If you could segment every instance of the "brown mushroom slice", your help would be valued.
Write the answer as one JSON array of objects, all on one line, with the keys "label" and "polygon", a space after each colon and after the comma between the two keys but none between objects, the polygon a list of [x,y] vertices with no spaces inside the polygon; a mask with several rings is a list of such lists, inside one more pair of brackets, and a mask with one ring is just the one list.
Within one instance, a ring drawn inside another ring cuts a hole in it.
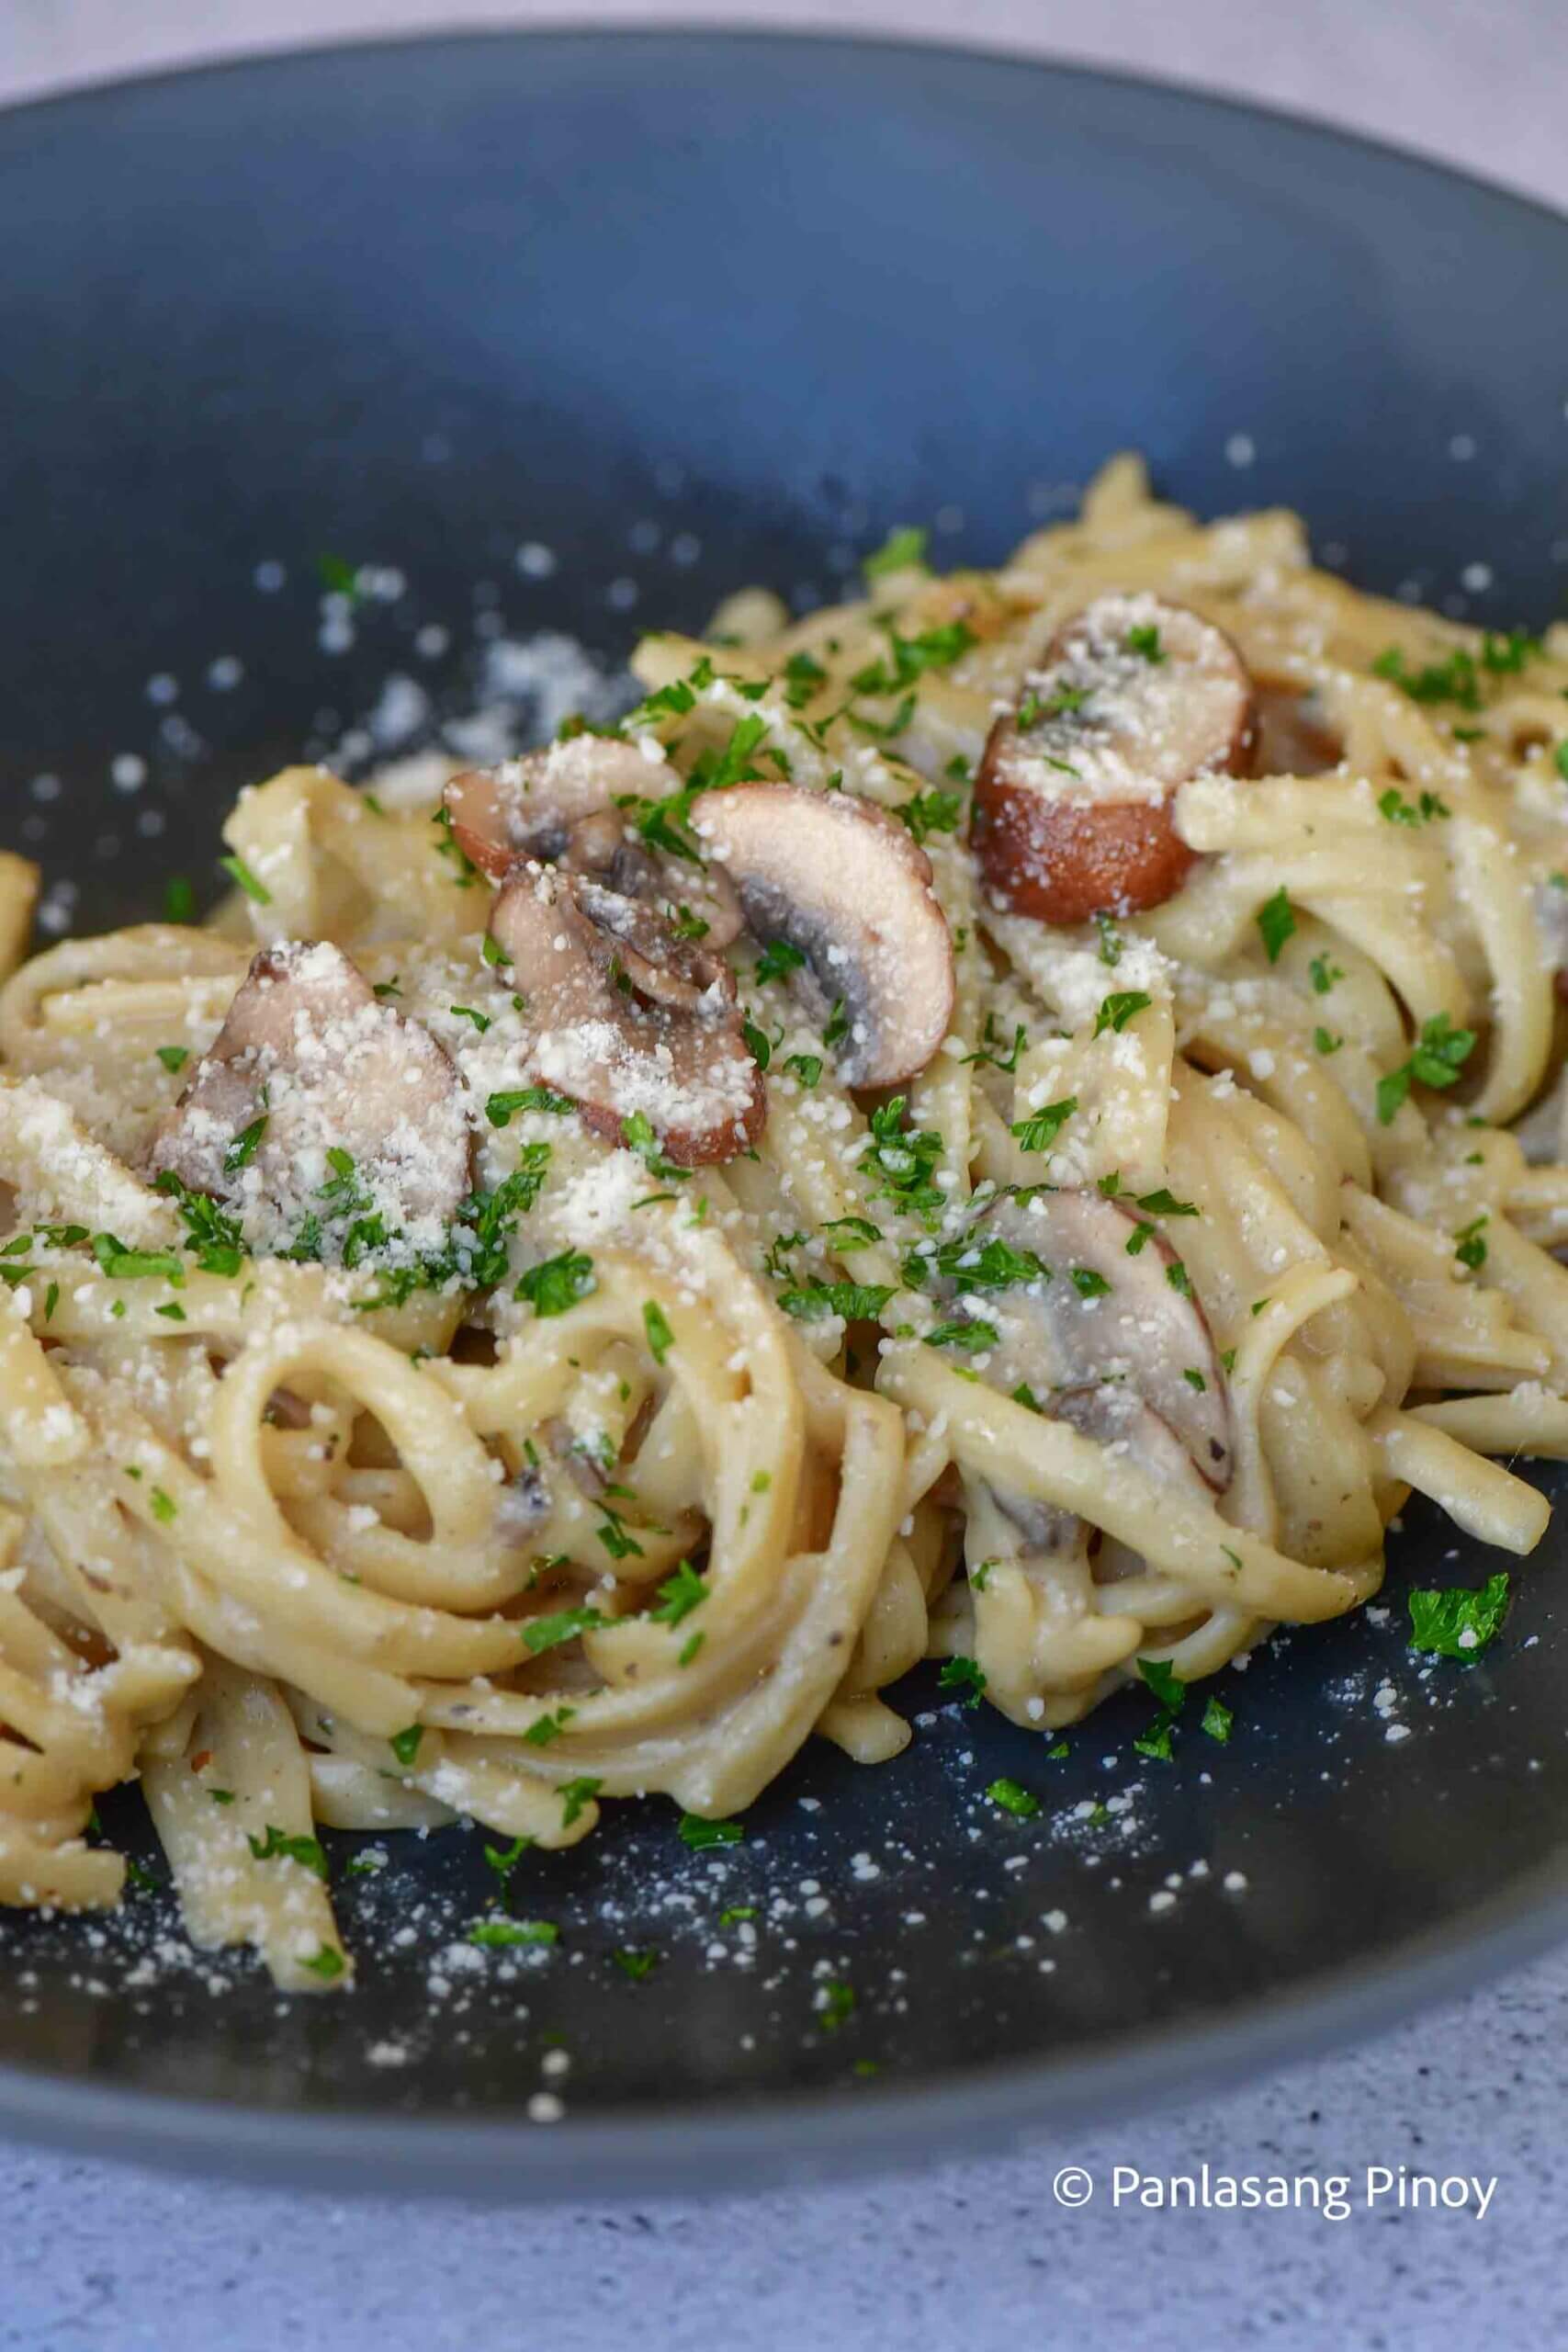
[{"label": "brown mushroom slice", "polygon": [[1337,768],[1343,756],[1343,744],[1332,729],[1320,697],[1314,691],[1259,682],[1257,697],[1258,716],[1254,764],[1257,773],[1264,776],[1283,775],[1312,777]]},{"label": "brown mushroom slice", "polygon": [[280,1248],[295,1241],[307,1218],[315,1216],[324,1256],[333,1252],[334,1170],[327,1152],[346,1152],[354,1164],[353,1193],[370,1204],[360,1215],[379,1214],[387,1232],[423,1244],[444,1228],[470,1188],[471,1148],[459,1077],[447,1056],[424,1029],[382,1001],[343,951],[325,941],[275,944],[256,955],[219,1034],[152,1143],[151,1166],[238,1208],[254,1242]]},{"label": "brown mushroom slice", "polygon": [[532,1057],[543,1081],[576,1103],[587,1125],[613,1141],[623,1142],[627,1121],[640,1114],[650,1125],[667,1159],[690,1168],[730,1159],[750,1146],[765,1119],[766,1099],[761,1072],[744,1039],[729,972],[719,958],[681,939],[651,910],[556,867],[529,864],[516,868],[494,902],[490,933],[508,956],[536,1032]]},{"label": "brown mushroom slice", "polygon": [[976,1299],[973,1311],[992,1323],[999,1334],[986,1373],[990,1384],[1008,1392],[1023,1383],[1047,1414],[1055,1410],[1054,1396],[1109,1383],[1127,1385],[1176,1434],[1209,1487],[1223,1491],[1233,1473],[1233,1447],[1227,1384],[1205,1316],[1184,1278],[1169,1279],[1179,1261],[1163,1235],[1137,1213],[1094,1191],[1036,1192],[1026,1201],[1004,1193],[981,1211],[969,1228],[978,1253],[987,1239],[1000,1239],[1044,1262],[1049,1278],[997,1291],[965,1288],[963,1262],[943,1285],[948,1295]]},{"label": "brown mushroom slice", "polygon": [[1154,907],[1178,888],[1196,858],[1174,829],[1173,800],[1179,786],[1200,774],[1250,772],[1257,726],[1252,682],[1238,652],[1224,632],[1188,609],[1143,594],[1101,596],[1066,624],[1025,682],[1018,705],[993,726],[976,778],[972,837],[989,889],[1005,910],[1063,925]]},{"label": "brown mushroom slice", "polygon": [[698,861],[650,850],[622,808],[626,801],[657,799],[681,779],[661,757],[650,760],[634,744],[613,738],[584,734],[525,755],[491,770],[468,770],[449,779],[443,801],[457,844],[475,865],[498,881],[524,860],[557,862],[656,909],[685,908],[714,948],[728,944],[739,932],[742,918],[733,891],[723,876],[710,875]]},{"label": "brown mushroom slice", "polygon": [[901,824],[870,804],[843,792],[818,792],[786,784],[753,784],[716,791],[699,801],[691,823],[730,875],[750,931],[764,942],[784,938],[807,959],[790,980],[822,1025],[840,1001],[849,1027],[838,1055],[840,1074],[852,1087],[880,1088],[898,1083],[923,1069],[946,1036],[955,992],[952,941],[932,882],[931,862]]}]

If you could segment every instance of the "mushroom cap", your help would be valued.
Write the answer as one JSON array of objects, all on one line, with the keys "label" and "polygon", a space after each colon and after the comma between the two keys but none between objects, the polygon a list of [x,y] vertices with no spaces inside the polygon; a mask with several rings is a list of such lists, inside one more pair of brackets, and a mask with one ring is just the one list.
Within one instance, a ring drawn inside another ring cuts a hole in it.
[{"label": "mushroom cap", "polygon": [[806,967],[790,978],[821,1020],[837,999],[844,1003],[849,1033],[840,1050],[840,1071],[851,1087],[880,1088],[900,1082],[925,1068],[947,1035],[954,992],[952,939],[932,884],[931,863],[903,826],[874,806],[845,792],[817,792],[793,784],[739,785],[703,797],[691,823],[731,876],[750,929],[763,942],[784,937],[806,958]]},{"label": "mushroom cap", "polygon": [[620,804],[654,797],[680,784],[660,751],[653,757],[618,738],[585,734],[559,741],[490,770],[466,770],[449,779],[442,797],[457,845],[476,866],[499,882],[524,860],[558,861],[572,872],[592,875],[625,896],[638,898],[657,909],[686,905],[706,927],[705,935],[715,948],[728,944],[740,930],[740,913],[732,888],[696,862],[649,849]]},{"label": "mushroom cap", "polygon": [[[1217,1492],[1229,1484],[1234,1464],[1227,1381],[1201,1304],[1168,1279],[1177,1256],[1156,1227],[1132,1255],[1127,1245],[1145,1218],[1097,1191],[1036,1191],[1026,1201],[1004,1193],[980,1211],[970,1227],[977,1250],[993,1237],[1032,1252],[1050,1269],[1048,1279],[976,1295],[985,1300],[976,1309],[999,1331],[985,1376],[1004,1391],[1025,1382],[1049,1415],[1061,1396],[1113,1384],[1139,1398],[1181,1442],[1205,1483]],[[1097,1276],[1110,1287],[1098,1295],[1081,1296],[1072,1278],[1075,1270]],[[962,1270],[946,1284],[950,1295],[966,1296]]]},{"label": "mushroom cap", "polygon": [[991,893],[1009,910],[1062,925],[1153,907],[1173,894],[1196,859],[1174,829],[1174,795],[1181,784],[1202,773],[1248,773],[1258,730],[1252,682],[1237,650],[1223,631],[1188,609],[1146,594],[1101,596],[1064,625],[1025,682],[1017,706],[992,727],[976,778],[972,835]]},{"label": "mushroom cap", "polygon": [[[329,942],[285,942],[256,955],[216,1038],[153,1140],[150,1161],[154,1171],[170,1170],[190,1187],[235,1204],[255,1241],[278,1248],[294,1239],[307,1215],[321,1216],[322,1187],[333,1176],[327,1150],[347,1151],[355,1165],[355,1187],[382,1216],[389,1236],[404,1231],[433,1243],[470,1188],[471,1143],[459,1076],[446,1054],[423,1028],[381,1001],[347,956]],[[234,1164],[234,1141],[265,1115],[265,1127],[254,1149]]]},{"label": "mushroom cap", "polygon": [[744,1039],[731,976],[720,958],[680,938],[651,909],[556,866],[529,864],[515,867],[491,909],[491,933],[507,955],[536,1032],[532,1056],[544,1081],[573,1101],[592,1130],[622,1142],[626,1121],[641,1113],[671,1161],[688,1168],[730,1159],[750,1147],[766,1118],[766,1098],[761,1072]]}]

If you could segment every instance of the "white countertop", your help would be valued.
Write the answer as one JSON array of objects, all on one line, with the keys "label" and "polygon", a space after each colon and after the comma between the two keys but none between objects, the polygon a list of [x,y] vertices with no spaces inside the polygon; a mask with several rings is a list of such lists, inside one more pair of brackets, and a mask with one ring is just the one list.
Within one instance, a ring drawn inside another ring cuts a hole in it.
[{"label": "white countertop", "polygon": [[[1562,2201],[1568,1952],[1382,2041],[1183,2111],[1021,2157],[886,2182],[761,2199],[511,2213],[346,2202],[190,2183],[0,2148],[0,2352],[608,2352],[638,2339],[651,2352],[816,2346],[822,2352],[983,2352],[1016,2343],[1144,2352],[1159,2343],[1317,2352],[1323,2347],[1542,2346],[1568,2340],[1568,2230]],[[966,0],[776,1],[728,10],[638,0],[530,9],[475,0],[449,10],[417,0],[0,0],[0,99],[200,56],[446,22],[725,21],[914,33],[1037,50],[1205,84],[1299,108],[1419,147],[1568,206],[1568,56],[1557,0],[1320,0],[1238,7],[1233,0]],[[1210,2173],[1349,2177],[1348,2219],[1309,2210],[1169,2211],[1113,2199],[1113,2166],[1189,2177]],[[1400,2207],[1399,2170],[1497,2181],[1487,2213]],[[1053,2177],[1069,2163],[1092,2176],[1096,2192],[1079,2211],[1055,2201]],[[1370,2165],[1397,2184],[1369,2206]]]}]

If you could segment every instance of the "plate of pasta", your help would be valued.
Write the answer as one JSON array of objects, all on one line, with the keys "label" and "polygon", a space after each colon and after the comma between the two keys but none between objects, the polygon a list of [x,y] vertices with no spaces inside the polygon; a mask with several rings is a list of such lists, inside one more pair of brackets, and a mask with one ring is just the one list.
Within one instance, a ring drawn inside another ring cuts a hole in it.
[{"label": "plate of pasta", "polygon": [[[602,481],[585,487],[582,436],[622,435],[586,358],[596,331],[536,236],[512,288],[555,356],[513,399],[579,377],[553,468],[511,460],[505,530],[475,522],[469,630],[454,626],[450,481],[497,473],[491,417],[431,366],[419,462],[354,455],[331,532],[304,518],[328,460],[280,416],[230,415],[265,492],[208,451],[143,561],[166,586],[125,624],[143,733],[107,674],[63,732],[55,683],[81,650],[42,651],[17,738],[60,737],[13,799],[0,866],[0,1940],[6,2112],[56,2132],[80,2116],[123,2145],[541,2189],[745,2160],[759,2171],[889,2149],[923,2111],[938,2141],[1125,2101],[1369,2016],[1377,1987],[1461,1982],[1479,1948],[1549,1934],[1561,1905],[1551,1464],[1568,1457],[1568,634],[1531,585],[1564,551],[1520,515],[1534,424],[1489,479],[1519,554],[1494,533],[1444,572],[1429,508],[1324,552],[1360,499],[1296,512],[1330,457],[1297,468],[1261,383],[1206,481],[1146,409],[1154,462],[1092,442],[1088,412],[1021,442],[1011,361],[998,367],[1018,496],[971,449],[936,496],[843,428],[814,495],[783,526],[769,503],[814,457],[810,424],[734,488],[732,427],[705,469],[658,398],[669,322],[650,295],[647,412]],[[564,170],[547,118],[553,86],[659,170],[634,94],[641,50],[558,38],[368,51],[342,156],[404,109],[423,196],[449,224],[502,127],[525,152],[506,202]],[[1255,119],[1188,98],[956,56],[780,43],[773,138],[830,57],[838,93],[924,137],[984,138],[998,109],[1098,108],[1118,205],[1150,221],[1173,166],[1134,167],[1148,121],[1202,123],[1253,174]],[[263,123],[272,166],[344,85],[329,55],[66,101],[6,125],[17,169],[46,177],[95,123],[113,157],[167,127]],[[206,320],[172,366],[216,415],[225,303],[177,157],[153,175],[136,232]],[[1373,192],[1367,252],[1398,244],[1390,189],[1456,203],[1507,254],[1540,220],[1395,157],[1346,146]],[[1427,461],[1467,533],[1485,456],[1459,411]],[[686,36],[652,44],[711,94],[757,45]],[[151,371],[116,430],[182,448]],[[220,628],[178,577],[193,533],[218,549]],[[287,207],[258,262],[276,295],[304,247]],[[1330,137],[1279,125],[1270,168],[1290,179]],[[1265,277],[1300,227],[1262,224],[1244,269]],[[410,301],[437,345],[452,298],[416,276]],[[1401,365],[1351,317],[1340,328],[1364,372]],[[82,554],[97,526],[69,493],[59,531]],[[486,62],[526,53],[530,78],[494,95]],[[739,129],[706,155],[716,186],[745,153]],[[771,259],[784,216],[769,204],[748,233]],[[1099,325],[1101,381],[1134,322]],[[1163,313],[1134,271],[1118,310]],[[47,564],[34,598],[70,638]]]}]

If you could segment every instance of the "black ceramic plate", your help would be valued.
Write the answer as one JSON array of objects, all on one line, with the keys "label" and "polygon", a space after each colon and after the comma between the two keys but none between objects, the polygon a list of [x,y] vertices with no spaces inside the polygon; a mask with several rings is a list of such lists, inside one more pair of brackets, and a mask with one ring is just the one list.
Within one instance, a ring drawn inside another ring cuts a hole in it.
[{"label": "black ceramic plate", "polygon": [[[211,876],[218,820],[234,789],[368,712],[390,671],[417,677],[439,710],[472,706],[485,643],[556,625],[615,658],[643,619],[691,627],[739,579],[820,593],[894,522],[936,517],[945,556],[990,562],[1114,447],[1142,446],[1166,488],[1202,509],[1289,500],[1358,582],[1540,624],[1561,593],[1568,380],[1561,332],[1568,223],[1430,166],[1280,118],[1123,81],[934,50],[740,37],[548,35],[353,49],[101,90],[0,119],[0,492],[5,831],[43,860],[52,913],[87,926],[155,909],[170,871]],[[167,1892],[143,1894],[108,1928],[7,1917],[0,1925],[0,2120],[99,2151],[510,2195],[724,2184],[973,2147],[1210,2082],[1378,2022],[1546,1940],[1568,1919],[1561,1535],[1525,1571],[1505,1639],[1477,1666],[1422,1668],[1404,1645],[1408,1580],[1479,1581],[1487,1564],[1424,1514],[1395,1546],[1387,1614],[1289,1636],[1224,1679],[1236,1732],[1224,1747],[1187,1728],[1169,1765],[1134,1751],[1148,1710],[1130,1695],[1072,1737],[1068,1756],[915,1679],[916,1743],[897,1763],[864,1772],[815,1743],[750,1815],[744,1846],[692,1856],[667,1804],[616,1808],[583,1850],[530,1867],[520,1908],[560,1922],[559,1947],[521,1963],[460,1943],[490,1880],[476,1833],[406,1843],[379,1879],[338,1876],[362,1984],[353,2002],[280,2002],[251,1965],[184,1962]],[[372,592],[321,635],[320,558],[380,568]],[[1039,1819],[1017,1823],[982,1795],[1004,1773],[1041,1794]],[[151,1860],[130,1792],[106,1816]],[[637,1982],[614,1954],[658,1955]]]}]

